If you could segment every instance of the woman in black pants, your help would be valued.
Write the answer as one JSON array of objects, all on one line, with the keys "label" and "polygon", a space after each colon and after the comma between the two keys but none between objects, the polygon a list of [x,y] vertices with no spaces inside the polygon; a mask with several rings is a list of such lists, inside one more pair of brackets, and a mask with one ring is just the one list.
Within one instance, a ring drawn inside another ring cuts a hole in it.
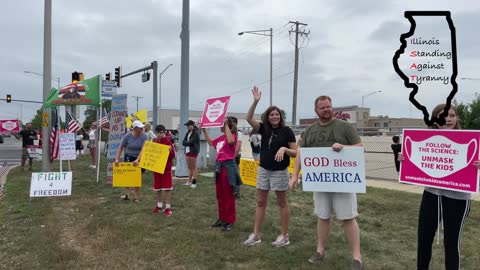
[{"label": "woman in black pants", "polygon": [[[420,207],[419,215],[417,257],[417,270],[429,269],[429,265],[432,253],[432,244],[440,222],[443,222],[444,234],[445,260],[445,270],[456,270],[460,269],[461,234],[470,210],[471,200],[471,194],[428,187],[426,187],[424,191]],[[430,128],[439,129],[460,129],[460,125],[458,121],[456,108],[452,106],[449,111],[447,116],[445,125],[441,126],[436,124]],[[435,107],[432,114],[438,116],[442,113],[446,105],[441,103]],[[480,169],[480,161],[474,161],[473,165]],[[403,156],[400,154],[398,159],[403,160]]]}]

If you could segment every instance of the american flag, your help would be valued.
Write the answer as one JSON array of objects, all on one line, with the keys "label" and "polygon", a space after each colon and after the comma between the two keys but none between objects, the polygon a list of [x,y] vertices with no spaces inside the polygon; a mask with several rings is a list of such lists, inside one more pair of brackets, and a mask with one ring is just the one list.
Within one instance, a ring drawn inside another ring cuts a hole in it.
[{"label": "american flag", "polygon": [[54,160],[58,158],[59,154],[59,134],[58,117],[58,113],[57,109],[52,109],[52,117],[51,121],[52,125],[50,138],[51,148],[50,156],[50,160]]},{"label": "american flag", "polygon": [[103,115],[104,115],[98,122],[100,127],[108,123],[109,123],[108,115],[105,109],[103,111]]},{"label": "american flag", "polygon": [[6,162],[4,162],[3,165],[0,166],[0,179],[2,178],[5,173],[6,175],[6,173],[8,170],[8,166]]},{"label": "american flag", "polygon": [[67,126],[66,127],[67,131],[65,132],[74,133],[81,129],[80,125],[77,122],[73,117],[70,112],[66,111],[66,122]]}]

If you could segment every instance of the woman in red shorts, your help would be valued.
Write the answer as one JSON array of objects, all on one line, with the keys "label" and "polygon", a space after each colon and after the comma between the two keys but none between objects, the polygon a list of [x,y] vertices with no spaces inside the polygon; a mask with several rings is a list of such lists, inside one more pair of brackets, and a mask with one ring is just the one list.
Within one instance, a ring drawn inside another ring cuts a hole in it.
[{"label": "woman in red shorts", "polygon": [[200,148],[200,138],[198,130],[195,125],[194,121],[190,120],[184,124],[188,129],[188,131],[184,138],[182,143],[185,148],[185,153],[189,175],[187,182],[185,185],[190,186],[193,188],[196,188],[197,172],[197,159]]}]

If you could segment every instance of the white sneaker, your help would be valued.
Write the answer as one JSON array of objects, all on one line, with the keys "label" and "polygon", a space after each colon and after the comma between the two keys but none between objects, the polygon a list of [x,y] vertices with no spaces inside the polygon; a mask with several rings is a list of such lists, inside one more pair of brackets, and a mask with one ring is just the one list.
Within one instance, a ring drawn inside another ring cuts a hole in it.
[{"label": "white sneaker", "polygon": [[280,247],[285,246],[290,244],[288,234],[284,236],[280,235],[277,238],[273,243],[272,241],[272,245],[276,247]]},{"label": "white sneaker", "polygon": [[250,234],[248,238],[243,244],[247,246],[251,246],[261,243],[261,239],[260,235],[256,235],[252,233],[253,234]]},{"label": "white sneaker", "polygon": [[189,186],[193,184],[187,182],[188,183],[183,184],[186,186]]},{"label": "white sneaker", "polygon": [[190,184],[191,188],[194,188],[192,189],[196,188],[196,184],[191,184],[191,186]]},{"label": "white sneaker", "polygon": [[96,169],[96,166],[94,165],[90,167],[93,169]]}]

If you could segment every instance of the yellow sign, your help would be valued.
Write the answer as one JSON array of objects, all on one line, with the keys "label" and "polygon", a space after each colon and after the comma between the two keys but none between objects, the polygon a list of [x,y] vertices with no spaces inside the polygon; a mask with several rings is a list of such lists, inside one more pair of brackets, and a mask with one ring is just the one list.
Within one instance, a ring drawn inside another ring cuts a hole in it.
[{"label": "yellow sign", "polygon": [[139,165],[142,168],[162,174],[164,173],[170,150],[170,146],[149,141],[146,141],[143,147],[143,151],[141,157]]},{"label": "yellow sign", "polygon": [[48,113],[44,112],[43,114],[42,125],[44,127],[48,127]]},{"label": "yellow sign", "polygon": [[131,128],[133,121],[138,120],[143,123],[147,122],[147,109],[143,109],[131,114],[135,117],[129,116],[126,117],[126,122],[127,128]]},{"label": "yellow sign", "polygon": [[[290,157],[290,163],[288,169],[289,173],[292,174],[294,170],[295,158]],[[299,174],[302,174],[302,172],[300,169]]]},{"label": "yellow sign", "polygon": [[242,159],[244,158],[240,159],[240,166],[239,171],[240,169],[240,175],[242,179],[243,184],[256,187],[257,173],[259,165],[259,162],[251,159]]},{"label": "yellow sign", "polygon": [[141,170],[139,166],[135,167],[132,162],[120,162],[118,167],[113,164],[113,180],[112,187],[142,187],[142,181]]}]

